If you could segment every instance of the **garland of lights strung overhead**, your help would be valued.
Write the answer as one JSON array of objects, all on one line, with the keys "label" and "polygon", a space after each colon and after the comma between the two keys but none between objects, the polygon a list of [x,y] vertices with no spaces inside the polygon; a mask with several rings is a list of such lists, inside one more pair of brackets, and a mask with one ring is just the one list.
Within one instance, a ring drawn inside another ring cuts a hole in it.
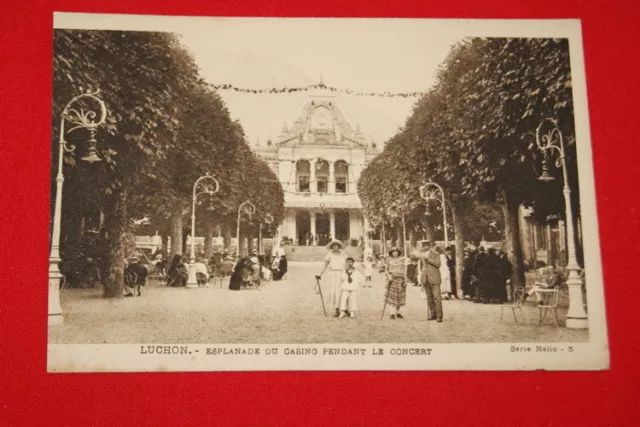
[{"label": "garland of lights strung overhead", "polygon": [[210,84],[210,87],[216,90],[226,90],[240,93],[255,94],[285,94],[299,92],[305,92],[318,89],[355,96],[361,96],[385,98],[414,98],[423,96],[425,92],[415,91],[417,92],[366,92],[327,86],[323,82],[307,86],[297,87],[268,88],[258,89],[241,88],[230,84]]}]

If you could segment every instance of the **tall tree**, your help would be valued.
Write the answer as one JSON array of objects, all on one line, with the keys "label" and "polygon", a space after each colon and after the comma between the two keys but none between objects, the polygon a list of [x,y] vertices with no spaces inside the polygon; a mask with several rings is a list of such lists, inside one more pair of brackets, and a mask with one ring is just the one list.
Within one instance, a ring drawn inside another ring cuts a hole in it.
[{"label": "tall tree", "polygon": [[[173,143],[178,124],[176,120],[185,91],[197,77],[197,70],[190,56],[180,45],[176,36],[169,33],[102,31],[56,30],[54,36],[54,147],[62,108],[71,97],[87,90],[99,89],[109,112],[105,129],[109,134],[101,140],[100,154],[104,161],[94,167],[93,172],[98,176],[95,187],[82,186],[82,191],[94,194],[100,205],[104,207],[110,244],[103,258],[103,272],[105,297],[122,296],[124,260],[124,238],[128,224],[128,207],[131,190],[141,177],[140,164],[145,161],[155,162],[163,158]],[[65,194],[64,215],[73,215],[73,194]],[[74,176],[75,160],[70,156],[66,160],[68,175]],[[54,150],[54,160],[58,150]]]}]

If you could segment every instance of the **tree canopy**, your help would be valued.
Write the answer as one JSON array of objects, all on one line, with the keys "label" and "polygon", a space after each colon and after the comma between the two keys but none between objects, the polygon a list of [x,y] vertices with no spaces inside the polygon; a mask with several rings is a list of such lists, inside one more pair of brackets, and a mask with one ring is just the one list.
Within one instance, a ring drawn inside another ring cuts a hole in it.
[{"label": "tree canopy", "polygon": [[[443,187],[449,198],[457,235],[465,235],[463,228],[478,228],[473,216],[492,211],[478,208],[487,202],[502,205],[508,251],[516,264],[520,264],[517,222],[517,210],[520,205],[532,206],[540,219],[552,215],[562,217],[565,211],[559,179],[551,186],[537,180],[542,156],[535,143],[534,131],[546,117],[557,120],[567,142],[574,139],[572,91],[568,43],[567,39],[471,38],[454,45],[438,70],[435,84],[416,104],[404,127],[388,141],[382,154],[363,171],[359,189],[367,215],[375,224],[385,218],[385,207],[397,204],[406,215],[413,216],[420,210],[422,201],[417,193],[419,185],[427,179],[432,179]],[[577,190],[575,147],[569,144],[566,150],[571,187]],[[573,191],[574,203],[578,203],[578,191]],[[559,170],[552,170],[557,177],[561,177]]]},{"label": "tree canopy", "polygon": [[[57,164],[59,126],[63,109],[67,102],[78,94],[99,89],[108,111],[107,122],[98,131],[98,149],[102,162],[87,165],[76,160],[82,154],[87,136],[79,131],[65,137],[79,148],[75,152],[65,154],[64,163],[65,184],[63,194],[63,251],[71,252],[75,244],[74,237],[81,237],[85,217],[102,212],[110,244],[103,266],[109,272],[105,285],[106,296],[118,296],[122,281],[125,251],[124,237],[132,219],[150,218],[151,226],[164,232],[182,227],[182,217],[190,212],[193,183],[200,176],[210,172],[220,183],[220,192],[210,197],[202,197],[201,217],[208,225],[232,222],[238,204],[252,196],[261,216],[268,212],[278,220],[283,214],[282,190],[277,180],[266,182],[257,177],[275,178],[266,164],[254,156],[245,142],[241,124],[232,120],[223,101],[201,78],[194,60],[175,34],[157,32],[54,30],[53,137],[53,164]],[[78,107],[90,108],[95,106],[83,104]]]}]

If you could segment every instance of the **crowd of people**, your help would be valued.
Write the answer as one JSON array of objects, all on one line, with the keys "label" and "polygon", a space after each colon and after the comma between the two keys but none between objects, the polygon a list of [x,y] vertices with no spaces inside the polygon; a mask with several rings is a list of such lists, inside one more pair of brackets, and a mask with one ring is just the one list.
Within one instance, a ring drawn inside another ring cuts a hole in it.
[{"label": "crowd of people", "polygon": [[502,250],[490,247],[465,248],[462,269],[462,289],[457,290],[455,250],[453,246],[442,248],[429,241],[425,241],[407,257],[396,247],[389,249],[387,257],[365,253],[365,258],[363,262],[364,274],[351,272],[354,268],[354,260],[346,256],[342,242],[333,239],[327,246],[329,252],[325,259],[323,270],[316,277],[319,281],[326,272],[328,279],[326,297],[330,306],[335,310],[335,318],[353,317],[357,307],[357,290],[361,287],[370,287],[373,271],[377,267],[379,272],[384,273],[386,283],[383,312],[388,307],[391,312],[390,319],[404,319],[401,308],[406,305],[406,289],[409,285],[422,287],[422,298],[427,300],[429,311],[428,319],[443,322],[442,300],[463,298],[477,303],[503,303],[508,301],[507,289],[512,273],[512,265]]},{"label": "crowd of people", "polygon": [[[229,290],[237,290],[252,284],[259,286],[262,280],[281,280],[287,272],[288,265],[285,253],[274,254],[269,250],[263,255],[252,249],[248,256],[238,258],[227,252],[214,252],[207,261],[202,254],[197,254],[194,265],[198,286],[208,286],[209,281],[215,277],[230,278]],[[155,257],[153,269],[158,277],[166,279],[167,286],[174,287],[186,286],[189,274],[189,259],[180,254],[175,254],[168,266],[166,261],[159,252]]]},{"label": "crowd of people", "polygon": [[[406,304],[407,286],[421,287],[422,298],[427,300],[428,310],[428,320],[443,321],[442,300],[459,299],[488,304],[501,304],[509,300],[507,287],[512,277],[512,266],[505,253],[500,248],[467,246],[463,251],[461,289],[457,289],[455,251],[453,246],[442,248],[429,241],[422,241],[419,247],[406,256],[396,247],[389,249],[387,257],[364,250],[363,272],[355,268],[355,260],[344,253],[345,246],[341,241],[333,239],[325,245],[328,251],[324,261],[324,268],[316,277],[319,281],[326,272],[328,280],[324,297],[338,318],[354,317],[358,309],[357,298],[358,290],[362,287],[372,287],[372,276],[376,269],[385,276],[385,288],[383,312],[388,308],[390,319],[403,319],[402,309]],[[258,287],[263,280],[282,280],[287,273],[288,264],[284,249],[277,243],[273,249],[261,254],[253,250],[246,256],[238,258],[227,252],[216,252],[206,261],[201,253],[194,264],[198,286],[208,286],[209,280],[214,277],[229,278],[229,290],[238,290],[252,285]],[[188,260],[179,254],[173,256],[169,266],[159,253],[155,257],[153,268],[158,276],[166,278],[167,286],[173,287],[186,286],[189,274]],[[140,296],[147,277],[147,269],[140,265],[138,256],[129,260],[125,270],[125,296]],[[536,287],[555,288],[566,279],[557,271],[551,270],[551,276],[539,282],[524,294],[524,299],[536,293]]]}]

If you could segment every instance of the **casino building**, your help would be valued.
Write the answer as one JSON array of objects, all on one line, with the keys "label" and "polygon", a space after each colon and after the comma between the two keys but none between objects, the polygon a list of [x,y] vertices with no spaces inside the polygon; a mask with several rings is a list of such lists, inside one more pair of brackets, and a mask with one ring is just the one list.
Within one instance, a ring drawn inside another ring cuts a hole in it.
[{"label": "casino building", "polygon": [[364,238],[366,226],[361,202],[357,192],[357,182],[363,169],[382,150],[373,143],[366,141],[357,124],[354,129],[338,105],[338,98],[332,93],[321,93],[310,94],[292,125],[284,124],[277,140],[253,147],[254,151],[268,163],[279,178],[285,193],[285,218],[279,229],[280,236],[293,239],[294,244],[307,245],[309,236],[330,236],[341,240],[346,243],[350,240]]}]

